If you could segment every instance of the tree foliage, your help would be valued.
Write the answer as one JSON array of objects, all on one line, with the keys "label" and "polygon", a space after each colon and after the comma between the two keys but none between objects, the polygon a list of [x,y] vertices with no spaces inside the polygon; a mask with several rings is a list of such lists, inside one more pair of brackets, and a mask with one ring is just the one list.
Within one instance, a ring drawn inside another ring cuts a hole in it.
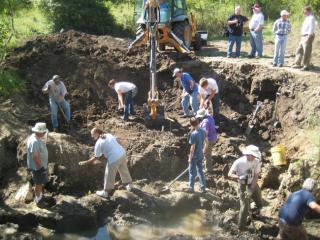
[{"label": "tree foliage", "polygon": [[108,34],[112,33],[115,27],[115,22],[113,16],[109,13],[109,9],[105,5],[103,0],[38,0],[34,1],[37,6],[43,9],[49,20],[53,22],[55,30],[66,29],[73,29],[78,30],[89,33],[100,34]]}]

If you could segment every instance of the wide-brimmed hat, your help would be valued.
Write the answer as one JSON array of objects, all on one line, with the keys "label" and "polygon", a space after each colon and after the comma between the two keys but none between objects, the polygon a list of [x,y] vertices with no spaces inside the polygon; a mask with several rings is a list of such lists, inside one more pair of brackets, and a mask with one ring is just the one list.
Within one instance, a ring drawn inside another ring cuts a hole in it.
[{"label": "wide-brimmed hat", "polygon": [[174,76],[179,72],[181,72],[181,69],[177,68],[175,68],[173,72],[173,73],[172,77],[176,77]]},{"label": "wide-brimmed hat", "polygon": [[59,79],[60,81],[61,77],[58,75],[54,75],[52,78],[53,81]]},{"label": "wide-brimmed hat", "polygon": [[258,147],[254,145],[248,145],[250,146],[246,146],[245,150],[242,152],[244,156],[245,155],[251,155],[258,159],[261,159],[261,152],[260,152]]},{"label": "wide-brimmed hat", "polygon": [[280,16],[289,16],[290,13],[286,10],[283,10],[280,12]]},{"label": "wide-brimmed hat", "polygon": [[48,129],[46,127],[46,123],[41,122],[37,122],[33,128],[32,129],[33,132],[40,133],[47,133],[48,131]]},{"label": "wide-brimmed hat", "polygon": [[208,111],[207,110],[203,108],[204,109],[199,109],[196,114],[196,118],[204,118],[208,113]]}]

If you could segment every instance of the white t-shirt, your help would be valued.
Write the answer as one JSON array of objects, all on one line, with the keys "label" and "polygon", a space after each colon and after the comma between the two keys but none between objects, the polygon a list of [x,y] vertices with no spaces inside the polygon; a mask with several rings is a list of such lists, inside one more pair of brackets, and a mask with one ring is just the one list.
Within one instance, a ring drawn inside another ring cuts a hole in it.
[{"label": "white t-shirt", "polygon": [[[248,184],[251,184],[252,180],[253,180],[254,174],[259,174],[261,171],[261,162],[257,159],[256,159],[253,161],[248,161],[246,157],[247,156],[243,156],[235,161],[230,169],[231,172],[236,172],[236,175],[240,177],[241,176],[245,174],[249,175],[248,176]],[[245,182],[240,182],[243,184],[245,184]]]},{"label": "white t-shirt", "polygon": [[264,16],[260,11],[259,13],[255,13],[253,14],[251,19],[249,23],[249,29],[251,30],[255,30],[258,26],[262,26],[264,23]]},{"label": "white t-shirt", "polygon": [[310,16],[305,17],[305,19],[303,23],[301,31],[301,35],[310,35],[314,33],[315,31],[316,25],[316,21],[314,16],[312,15],[308,15]]},{"label": "white t-shirt", "polygon": [[136,88],[136,85],[130,82],[119,82],[115,83],[115,89],[118,93],[118,91],[122,93],[126,93]]},{"label": "white t-shirt", "polygon": [[58,85],[53,82],[55,81],[52,80],[50,80],[46,82],[43,88],[48,88],[50,86],[49,94],[49,98],[51,98],[55,99],[59,96],[61,96],[66,97],[64,96],[68,93],[67,92],[66,88],[63,82],[61,80],[60,83]]},{"label": "white t-shirt", "polygon": [[211,95],[211,91],[214,90],[216,91],[216,94],[219,93],[219,88],[215,79],[211,78],[207,78],[208,84],[207,89],[202,88],[200,85],[199,90],[200,95],[207,96],[207,95]]},{"label": "white t-shirt", "polygon": [[103,155],[108,160],[108,164],[111,164],[115,162],[125,155],[125,149],[119,144],[114,136],[110,134],[105,134],[103,138],[101,136],[96,142],[94,151],[95,157],[99,158]]}]

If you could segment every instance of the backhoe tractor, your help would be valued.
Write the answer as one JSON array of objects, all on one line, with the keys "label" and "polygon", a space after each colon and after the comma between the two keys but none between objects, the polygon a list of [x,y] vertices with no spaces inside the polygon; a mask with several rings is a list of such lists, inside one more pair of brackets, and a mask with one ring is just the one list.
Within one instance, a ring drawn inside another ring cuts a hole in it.
[{"label": "backhoe tractor", "polygon": [[[196,50],[201,50],[202,41],[200,32],[197,32],[195,16],[187,12],[186,0],[158,0],[158,9],[156,18],[157,18],[156,42],[159,50],[165,50],[166,46],[171,46],[181,53],[189,53],[191,49]],[[138,25],[136,35],[136,39],[130,44],[129,49],[136,45],[148,44],[148,6],[149,2],[154,2],[149,0],[135,0],[134,17],[135,21]]]}]

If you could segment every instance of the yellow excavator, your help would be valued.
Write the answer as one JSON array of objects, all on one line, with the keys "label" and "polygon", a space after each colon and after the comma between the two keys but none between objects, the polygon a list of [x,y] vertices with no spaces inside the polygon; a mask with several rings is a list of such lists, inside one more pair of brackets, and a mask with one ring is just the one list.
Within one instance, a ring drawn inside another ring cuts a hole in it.
[{"label": "yellow excavator", "polygon": [[148,100],[146,104],[144,104],[145,122],[147,126],[153,126],[162,125],[165,119],[164,112],[164,106],[160,104],[157,86],[157,74],[156,63],[157,49],[161,50],[165,50],[166,46],[171,46],[181,53],[189,53],[191,49],[196,50],[200,50],[202,43],[201,34],[196,31],[196,23],[195,18],[192,14],[188,17],[185,0],[135,0],[135,16],[138,26],[136,38],[129,46],[129,50],[135,46],[143,45],[145,44],[149,47],[150,57],[150,90],[148,93]]}]

